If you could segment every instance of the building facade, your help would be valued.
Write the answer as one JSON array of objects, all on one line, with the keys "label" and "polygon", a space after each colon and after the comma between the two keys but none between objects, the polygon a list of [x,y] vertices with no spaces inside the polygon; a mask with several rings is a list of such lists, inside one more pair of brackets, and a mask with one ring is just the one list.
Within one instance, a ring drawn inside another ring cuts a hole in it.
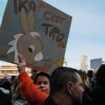
[{"label": "building facade", "polygon": [[81,68],[82,70],[87,72],[88,70],[88,56],[86,55],[82,55],[81,60]]},{"label": "building facade", "polygon": [[[12,76],[17,76],[18,74],[17,66],[15,65],[1,65],[0,68],[0,78],[1,78],[6,74]],[[31,75],[31,69],[30,68],[26,68],[26,72],[30,75]]]}]

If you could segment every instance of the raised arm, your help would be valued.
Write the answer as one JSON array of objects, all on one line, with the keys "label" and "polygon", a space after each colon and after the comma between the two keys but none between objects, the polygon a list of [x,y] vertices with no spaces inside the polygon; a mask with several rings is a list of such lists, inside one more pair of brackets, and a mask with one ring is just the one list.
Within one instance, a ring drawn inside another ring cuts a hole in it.
[{"label": "raised arm", "polygon": [[24,95],[24,96],[29,103],[32,103],[37,104],[45,101],[45,99],[49,96],[47,94],[38,89],[36,85],[35,85],[33,81],[28,75],[25,71],[26,63],[25,59],[20,53],[19,56],[20,62],[19,63],[15,62],[16,65],[17,63],[18,73],[19,71],[19,76],[18,77],[21,83],[21,88]]}]

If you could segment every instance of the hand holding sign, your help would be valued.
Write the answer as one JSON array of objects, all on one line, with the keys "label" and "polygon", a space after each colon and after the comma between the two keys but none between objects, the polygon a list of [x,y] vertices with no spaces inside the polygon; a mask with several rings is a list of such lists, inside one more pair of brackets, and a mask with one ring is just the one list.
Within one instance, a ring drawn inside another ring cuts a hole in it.
[{"label": "hand holding sign", "polygon": [[[26,66],[41,71],[48,71],[50,74],[56,67],[63,66],[63,63],[65,52],[68,36],[71,23],[72,17],[68,15],[54,7],[41,0],[8,0],[7,6],[4,14],[2,24],[0,28],[0,50],[1,48],[0,55],[0,60],[1,60],[9,62],[15,61],[20,63],[15,63],[18,65],[19,72],[20,72],[25,69]],[[19,62],[19,57],[21,61],[22,62]]]},{"label": "hand holding sign", "polygon": [[18,72],[20,73],[24,71],[25,71],[26,63],[25,58],[20,54],[18,55],[20,62],[18,63],[19,62],[15,62],[13,63],[17,64]]}]

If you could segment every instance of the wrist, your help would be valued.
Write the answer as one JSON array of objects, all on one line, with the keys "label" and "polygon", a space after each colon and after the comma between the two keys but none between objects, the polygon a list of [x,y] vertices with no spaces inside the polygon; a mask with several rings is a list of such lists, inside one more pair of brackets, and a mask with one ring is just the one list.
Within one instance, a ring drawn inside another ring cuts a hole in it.
[{"label": "wrist", "polygon": [[25,71],[25,67],[20,67],[22,68],[18,68],[18,72],[20,73]]},{"label": "wrist", "polygon": [[26,69],[21,69],[23,70],[18,70],[19,74],[26,71],[24,70]]}]

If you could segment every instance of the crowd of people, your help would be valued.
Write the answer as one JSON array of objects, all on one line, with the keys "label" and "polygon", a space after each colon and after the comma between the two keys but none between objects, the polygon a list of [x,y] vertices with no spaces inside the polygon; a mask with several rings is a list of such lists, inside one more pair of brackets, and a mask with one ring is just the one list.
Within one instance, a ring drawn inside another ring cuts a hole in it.
[{"label": "crowd of people", "polygon": [[20,62],[13,62],[18,65],[17,66],[19,74],[18,77],[12,76],[14,77],[4,76],[0,81],[0,105],[105,105],[105,64],[101,65],[97,72],[93,72],[92,70],[89,70],[87,73],[83,71],[68,67],[58,67],[51,73],[53,74],[49,74],[45,72],[40,72],[33,69],[31,70],[32,76],[30,77],[25,70],[26,64],[26,62],[23,56],[19,54],[19,56]]}]

